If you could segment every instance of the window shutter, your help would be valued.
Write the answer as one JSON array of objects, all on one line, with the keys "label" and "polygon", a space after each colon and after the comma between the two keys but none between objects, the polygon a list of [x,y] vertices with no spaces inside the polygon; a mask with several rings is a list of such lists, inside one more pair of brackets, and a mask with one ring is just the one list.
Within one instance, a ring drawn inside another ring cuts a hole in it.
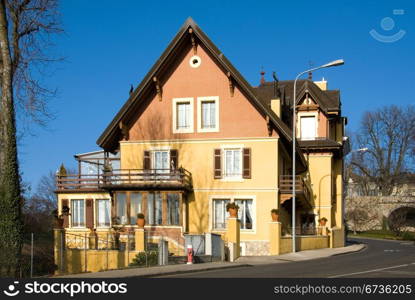
[{"label": "window shutter", "polygon": [[176,169],[178,168],[178,150],[174,149],[173,149],[171,150],[170,151],[170,159],[172,163],[170,166],[170,168],[172,164],[175,170]]},{"label": "window shutter", "polygon": [[86,227],[92,229],[94,228],[94,216],[93,203],[93,199],[86,199],[86,213],[85,211],[86,219]]},{"label": "window shutter", "polygon": [[222,178],[222,172],[221,153],[221,149],[214,149],[214,177],[215,179],[219,179]]},{"label": "window shutter", "polygon": [[243,151],[243,178],[248,179],[252,178],[251,177],[251,149],[249,148],[244,148]]},{"label": "window shutter", "polygon": [[[65,216],[67,215],[63,216],[63,228],[68,228],[69,226],[69,216]],[[68,199],[62,199],[62,207],[66,206],[69,207],[68,203]]]},{"label": "window shutter", "polygon": [[150,151],[144,151],[143,166],[144,169],[146,170],[150,170],[151,168],[151,164]]}]

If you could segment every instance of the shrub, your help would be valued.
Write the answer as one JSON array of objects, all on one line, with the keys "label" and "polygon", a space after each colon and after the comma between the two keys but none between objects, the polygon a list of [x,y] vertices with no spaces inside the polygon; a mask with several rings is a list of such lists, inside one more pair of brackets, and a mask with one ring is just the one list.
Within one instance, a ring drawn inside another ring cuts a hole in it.
[{"label": "shrub", "polygon": [[146,251],[144,252],[139,252],[130,264],[130,266],[139,266],[141,267],[158,265],[158,252],[156,251]]},{"label": "shrub", "polygon": [[405,240],[415,240],[415,233],[406,231],[402,234],[402,239]]}]

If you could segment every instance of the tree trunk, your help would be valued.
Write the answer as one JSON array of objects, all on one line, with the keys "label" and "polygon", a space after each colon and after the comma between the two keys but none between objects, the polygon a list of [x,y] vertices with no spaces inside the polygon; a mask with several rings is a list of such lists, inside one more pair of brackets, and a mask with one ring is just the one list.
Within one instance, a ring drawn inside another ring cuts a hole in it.
[{"label": "tree trunk", "polygon": [[8,24],[6,14],[5,0],[0,0],[0,48],[2,64],[1,75],[2,79],[1,86],[1,109],[0,113],[3,154],[1,157],[0,165],[2,169],[2,173],[0,179],[0,245],[0,255],[1,259],[0,264],[0,275],[5,275],[18,277],[20,269],[21,254],[23,235],[23,229],[21,217],[21,207],[20,182],[18,165],[16,136],[15,113],[13,94],[13,85],[12,64],[8,31]]}]

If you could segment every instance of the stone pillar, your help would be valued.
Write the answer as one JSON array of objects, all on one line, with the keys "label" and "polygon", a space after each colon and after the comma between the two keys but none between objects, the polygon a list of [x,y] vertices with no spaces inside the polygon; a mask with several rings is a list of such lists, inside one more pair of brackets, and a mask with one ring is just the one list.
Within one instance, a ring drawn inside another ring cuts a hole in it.
[{"label": "stone pillar", "polygon": [[56,275],[63,274],[64,272],[64,250],[65,246],[64,233],[64,229],[54,229],[54,262],[57,267],[57,269],[55,272]]},{"label": "stone pillar", "polygon": [[144,252],[146,250],[145,245],[145,232],[143,228],[139,228],[135,230],[135,250],[140,252]]},{"label": "stone pillar", "polygon": [[228,218],[227,235],[228,243],[229,243],[233,244],[229,248],[231,253],[230,254],[230,261],[235,261],[240,255],[240,220],[236,218],[232,217]]},{"label": "stone pillar", "polygon": [[88,244],[89,249],[95,250],[96,248],[97,250],[97,235],[95,231],[91,231],[88,238],[88,242],[89,246]]},{"label": "stone pillar", "polygon": [[280,249],[281,229],[281,223],[279,222],[270,222],[270,235],[269,242],[270,240],[270,245],[269,249],[270,255],[280,255]]}]

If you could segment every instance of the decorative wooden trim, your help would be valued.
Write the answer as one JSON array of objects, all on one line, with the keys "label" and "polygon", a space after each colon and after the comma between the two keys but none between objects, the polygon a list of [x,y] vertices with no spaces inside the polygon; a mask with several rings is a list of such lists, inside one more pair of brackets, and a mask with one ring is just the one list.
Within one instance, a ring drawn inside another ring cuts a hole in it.
[{"label": "decorative wooden trim", "polygon": [[189,28],[189,32],[191,40],[193,51],[194,55],[197,55],[197,46],[195,38],[193,34],[193,29],[191,28]]},{"label": "decorative wooden trim", "polygon": [[183,213],[183,193],[182,192],[178,193],[179,195],[179,225],[182,226],[183,226],[184,222],[183,218],[185,217]]},{"label": "decorative wooden trim", "polygon": [[267,114],[266,119],[268,134],[270,136],[272,136],[272,129],[273,131],[272,127],[272,124],[271,124],[269,116]]},{"label": "decorative wooden trim", "polygon": [[128,141],[129,139],[129,129],[126,124],[122,121],[120,121],[119,126],[119,127],[121,131],[122,137],[123,135],[123,140]]},{"label": "decorative wooden trim", "polygon": [[233,97],[234,95],[234,88],[235,88],[230,72],[227,72],[227,75],[229,83],[230,96]]},{"label": "decorative wooden trim", "polygon": [[126,194],[126,204],[127,208],[126,206],[127,221],[127,225],[134,225],[136,224],[131,224],[131,205],[130,196],[131,192],[127,191]]},{"label": "decorative wooden trim", "polygon": [[155,83],[156,87],[156,89],[159,101],[162,101],[162,88],[159,80],[155,75],[153,78],[153,82]]},{"label": "decorative wooden trim", "polygon": [[168,207],[167,204],[167,192],[159,192],[161,193],[162,201],[162,225],[168,225],[167,214]]}]

